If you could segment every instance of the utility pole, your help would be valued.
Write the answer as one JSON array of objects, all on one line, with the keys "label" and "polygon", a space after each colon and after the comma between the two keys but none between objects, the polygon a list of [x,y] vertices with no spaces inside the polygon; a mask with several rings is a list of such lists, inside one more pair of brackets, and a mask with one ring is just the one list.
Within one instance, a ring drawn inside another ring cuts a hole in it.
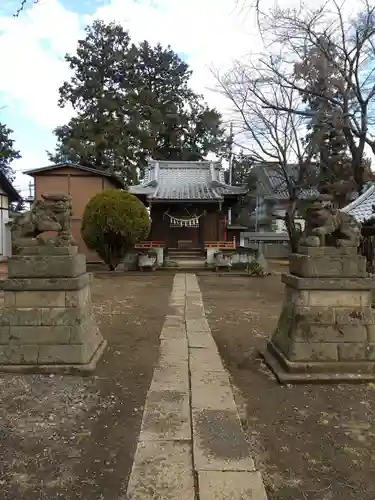
[{"label": "utility pole", "polygon": [[233,181],[233,124],[231,121],[230,126],[229,145],[229,160],[228,158],[229,166],[229,185],[232,185]]},{"label": "utility pole", "polygon": [[[233,124],[231,121],[230,126],[229,149],[229,156],[228,160],[229,166],[229,185],[232,185],[233,181]],[[232,222],[232,210],[230,207],[228,210],[228,224],[229,226]]]},{"label": "utility pole", "polygon": [[34,184],[30,181],[28,186],[29,190],[29,194],[25,199],[26,203],[28,203],[29,207],[30,208],[34,200]]}]

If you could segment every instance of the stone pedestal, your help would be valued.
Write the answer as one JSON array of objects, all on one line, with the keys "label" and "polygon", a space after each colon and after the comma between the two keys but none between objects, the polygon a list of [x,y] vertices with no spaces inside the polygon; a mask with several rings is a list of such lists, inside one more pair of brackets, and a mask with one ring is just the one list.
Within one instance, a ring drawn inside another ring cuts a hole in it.
[{"label": "stone pedestal", "polygon": [[322,381],[349,382],[375,380],[375,317],[372,310],[372,292],[375,282],[373,278],[366,277],[366,265],[365,258],[357,254],[356,248],[339,249],[326,247],[312,248],[307,247],[301,249],[299,254],[293,254],[290,258],[290,274],[283,274],[282,279],[286,287],[283,308],[275,331],[264,354],[265,361],[281,383]]},{"label": "stone pedestal", "polygon": [[65,247],[36,246],[20,249],[19,255],[11,257],[8,264],[8,278],[4,284],[4,308],[1,312],[0,321],[0,371],[15,372],[68,373],[91,372],[105,349],[106,343],[98,330],[92,309],[90,289],[90,276],[86,271],[86,263],[85,256],[77,253],[77,247]]}]

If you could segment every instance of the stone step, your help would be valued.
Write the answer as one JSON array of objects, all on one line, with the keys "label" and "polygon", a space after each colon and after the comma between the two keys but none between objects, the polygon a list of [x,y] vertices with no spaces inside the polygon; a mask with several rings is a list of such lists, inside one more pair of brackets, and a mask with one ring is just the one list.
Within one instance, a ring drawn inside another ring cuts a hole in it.
[{"label": "stone step", "polygon": [[205,268],[206,266],[206,262],[204,258],[200,259],[180,259],[166,260],[165,263],[165,267],[170,268],[186,268],[184,269],[193,268]]},{"label": "stone step", "polygon": [[199,254],[195,255],[196,254],[171,254],[173,255],[168,255],[166,258],[166,260],[193,260],[205,260],[205,257]]},{"label": "stone step", "polygon": [[201,251],[190,251],[192,252],[186,251],[168,251],[167,254],[167,256],[174,257],[204,257],[204,253]]},{"label": "stone step", "polygon": [[202,250],[202,248],[200,247],[188,247],[184,248],[168,247],[168,251],[197,251],[201,252]]}]

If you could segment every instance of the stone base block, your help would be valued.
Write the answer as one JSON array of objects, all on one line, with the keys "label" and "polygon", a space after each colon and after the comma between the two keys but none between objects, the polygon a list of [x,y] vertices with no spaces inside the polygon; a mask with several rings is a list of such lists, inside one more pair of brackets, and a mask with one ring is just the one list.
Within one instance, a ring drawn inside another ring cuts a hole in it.
[{"label": "stone base block", "polygon": [[372,380],[375,373],[375,315],[371,306],[373,280],[366,278],[306,278],[290,275],[284,275],[283,280],[286,285],[286,290],[284,302],[277,326],[264,356],[268,364],[280,380],[292,380],[296,379],[307,380],[350,380],[354,378],[360,380]]},{"label": "stone base block", "polygon": [[9,260],[9,278],[4,285],[4,307],[0,312],[0,372],[61,373],[85,373],[93,370],[106,345],[97,326],[92,308],[90,283],[91,277],[86,271],[86,260],[84,255],[78,254],[76,246],[58,247],[37,244],[19,249],[19,254]]},{"label": "stone base block", "polygon": [[[12,290],[5,290],[4,297],[5,306],[0,314],[0,371],[69,372],[76,372],[80,366],[84,372],[94,368],[99,355],[104,350],[105,344],[96,323],[92,308],[89,280],[78,278],[69,278],[67,284],[65,279],[57,278],[53,280],[55,288],[42,290],[19,290],[17,286]],[[47,371],[46,366],[51,366]],[[81,276],[88,278],[86,274]]]},{"label": "stone base block", "polygon": [[107,346],[107,342],[103,338],[101,342],[97,347],[97,348],[87,363],[78,363],[68,362],[64,364],[63,363],[39,364],[35,364],[30,360],[28,362],[26,357],[24,364],[15,363],[13,364],[0,364],[0,372],[5,373],[22,373],[26,374],[30,373],[37,374],[48,374],[79,375],[90,375],[95,369]]},{"label": "stone base block", "polygon": [[375,281],[371,278],[349,278],[345,279],[329,278],[306,278],[285,274],[282,279],[286,286],[285,293],[287,301],[291,304],[306,307],[370,307],[372,304],[372,290]]},{"label": "stone base block", "polygon": [[66,255],[70,256],[73,255],[77,255],[78,251],[78,246],[64,246],[56,247],[55,245],[43,244],[37,244],[33,246],[26,246],[18,248],[18,255],[24,256],[37,255],[61,255],[59,256]]},{"label": "stone base block", "polygon": [[10,291],[44,291],[56,290],[63,291],[68,290],[78,290],[83,288],[91,283],[92,279],[91,273],[85,273],[77,277],[63,278],[8,278],[4,283],[3,289]]},{"label": "stone base block", "polygon": [[[63,308],[78,307],[82,308],[91,303],[90,279],[86,273],[79,278],[61,279],[50,280],[47,284],[46,280],[40,279],[36,280],[32,279],[29,287],[22,288],[23,279],[19,284],[17,280],[7,280],[4,287],[4,307],[7,308]],[[38,284],[34,282],[36,281],[43,285],[47,285],[43,288],[36,289]]]},{"label": "stone base block", "polygon": [[325,253],[318,256],[312,256],[308,254],[292,254],[289,259],[290,263],[290,273],[302,277],[317,277],[321,278],[330,277],[339,277],[343,278],[356,277],[366,277],[366,261],[365,257],[358,255],[346,255],[331,253],[327,255]]},{"label": "stone base block", "polygon": [[8,262],[8,278],[66,278],[80,276],[86,272],[86,257],[82,254],[60,255],[16,255],[11,257]]},{"label": "stone base block", "polygon": [[312,257],[332,256],[337,257],[348,257],[346,256],[354,257],[358,256],[358,248],[353,246],[349,247],[331,247],[327,246],[321,247],[316,247],[300,246],[298,252],[299,254],[308,255]]},{"label": "stone base block", "polygon": [[358,361],[354,362],[338,361],[313,361],[300,362],[290,361],[271,341],[267,346],[266,350],[262,354],[265,362],[281,384],[314,383],[357,383],[375,381],[375,361]]}]

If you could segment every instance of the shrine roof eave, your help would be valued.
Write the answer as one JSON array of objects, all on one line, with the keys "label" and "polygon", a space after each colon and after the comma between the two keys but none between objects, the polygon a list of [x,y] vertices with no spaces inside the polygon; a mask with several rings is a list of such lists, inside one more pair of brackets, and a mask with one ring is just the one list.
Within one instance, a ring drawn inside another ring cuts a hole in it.
[{"label": "shrine roof eave", "polygon": [[190,198],[183,199],[179,198],[162,198],[156,197],[158,198],[147,197],[146,199],[148,203],[154,203],[152,204],[161,203],[174,203],[178,204],[183,203],[194,203],[198,204],[215,203],[223,202],[225,201],[223,197],[217,198],[196,199]]},{"label": "shrine roof eave", "polygon": [[367,190],[346,206],[340,210],[351,215],[359,222],[363,224],[373,219],[374,215],[373,207],[375,204],[375,184],[372,184]]}]

